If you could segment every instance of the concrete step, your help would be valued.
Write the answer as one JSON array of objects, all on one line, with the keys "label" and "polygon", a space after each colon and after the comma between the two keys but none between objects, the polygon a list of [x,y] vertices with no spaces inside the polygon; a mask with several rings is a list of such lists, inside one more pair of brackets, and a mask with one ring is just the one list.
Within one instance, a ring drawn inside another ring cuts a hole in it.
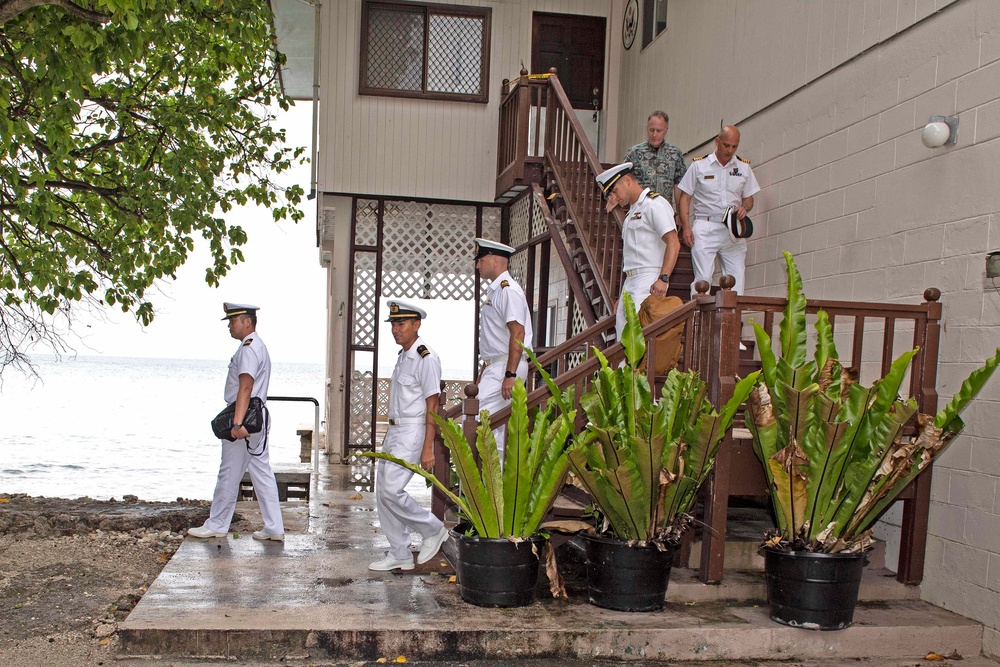
[{"label": "concrete step", "polygon": [[[724,550],[726,571],[733,570],[743,570],[764,571],[764,559],[759,553],[763,532],[762,530],[757,537],[749,539],[734,539],[730,536],[726,541]],[[885,568],[885,544],[881,541],[876,541],[869,556],[867,570],[881,570]],[[700,567],[702,541],[696,541],[692,546],[688,567],[695,569]]]},{"label": "concrete step", "polygon": [[[288,503],[284,544],[241,539],[186,540],[119,629],[122,658],[167,657],[174,661],[200,659],[347,663],[405,656],[409,662],[491,660],[627,661],[646,660],[750,665],[759,660],[822,660],[815,667],[834,667],[836,661],[872,660],[887,666],[898,660],[919,661],[929,652],[977,657],[982,651],[982,625],[915,599],[900,599],[899,587],[884,571],[868,570],[854,626],[841,631],[817,632],[779,625],[767,617],[760,572],[727,571],[723,586],[705,586],[696,581],[696,571],[678,568],[673,573],[663,611],[633,614],[602,609],[589,604],[575,547],[558,549],[560,564],[569,599],[552,599],[543,573],[537,601],[525,608],[485,609],[462,602],[448,562],[441,556],[409,572],[386,573],[367,571],[367,563],[382,557],[387,544],[378,526],[373,493],[358,494],[352,483],[356,466],[322,464],[320,481],[308,504]],[[416,479],[408,489],[422,505],[429,501],[426,485]],[[249,515],[254,504],[242,503],[240,511]]]}]

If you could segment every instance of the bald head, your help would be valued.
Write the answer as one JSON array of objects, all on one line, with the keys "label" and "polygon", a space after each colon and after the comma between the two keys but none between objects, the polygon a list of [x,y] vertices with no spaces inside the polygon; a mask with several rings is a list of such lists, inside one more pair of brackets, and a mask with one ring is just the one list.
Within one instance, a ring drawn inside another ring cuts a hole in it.
[{"label": "bald head", "polygon": [[716,152],[715,150],[716,157],[723,166],[727,165],[735,154],[740,142],[740,131],[734,126],[729,125],[722,128],[717,136],[715,140]]}]

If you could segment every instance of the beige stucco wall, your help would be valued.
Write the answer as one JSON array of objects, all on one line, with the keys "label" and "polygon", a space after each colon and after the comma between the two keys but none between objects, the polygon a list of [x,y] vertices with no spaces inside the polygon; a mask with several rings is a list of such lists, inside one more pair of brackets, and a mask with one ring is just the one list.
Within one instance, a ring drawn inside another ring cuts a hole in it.
[{"label": "beige stucco wall", "polygon": [[[985,253],[1000,248],[1000,193],[994,173],[1000,154],[1000,4],[992,0],[828,2],[671,2],[667,33],[642,54],[630,52],[623,62],[634,69],[623,74],[620,145],[640,140],[643,122],[650,108],[665,107],[671,115],[670,141],[701,154],[722,121],[739,124],[744,136],[739,153],[751,159],[762,190],[754,213],[759,236],[750,242],[746,285],[751,293],[779,295],[784,289],[782,250],[795,254],[809,297],[918,303],[925,287],[940,287],[944,312],[938,386],[942,406],[963,378],[1000,344],[1000,295],[985,276]],[[967,430],[935,466],[925,575],[921,593],[924,599],[984,623],[986,652],[1000,656],[1000,408],[1000,379],[995,378],[965,415]],[[927,150],[919,136],[930,115],[959,115],[958,145]],[[882,537],[897,538],[891,523],[880,527]],[[664,71],[662,87],[650,87],[655,71]]]},{"label": "beige stucco wall", "polygon": [[607,0],[520,0],[439,2],[492,8],[492,21],[489,104],[460,103],[358,95],[361,0],[342,0],[323,4],[322,23],[321,113],[318,163],[320,191],[475,201],[493,201],[495,195],[497,124],[502,79],[517,77],[522,62],[530,66],[532,11],[608,16],[610,4]]}]

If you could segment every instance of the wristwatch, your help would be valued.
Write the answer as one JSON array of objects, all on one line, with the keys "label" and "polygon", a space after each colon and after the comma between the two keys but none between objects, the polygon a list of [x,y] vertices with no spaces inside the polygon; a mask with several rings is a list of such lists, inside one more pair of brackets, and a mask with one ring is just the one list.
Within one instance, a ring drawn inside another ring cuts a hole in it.
[{"label": "wristwatch", "polygon": [[670,278],[670,274],[661,274],[659,277],[660,280],[666,283],[669,283]]},{"label": "wristwatch", "polygon": [[504,374],[505,379],[506,378],[516,378],[517,376],[516,372],[511,372],[513,371],[506,370]]},{"label": "wristwatch", "polygon": [[240,423],[233,423],[232,429],[233,428],[242,428],[244,424]]}]

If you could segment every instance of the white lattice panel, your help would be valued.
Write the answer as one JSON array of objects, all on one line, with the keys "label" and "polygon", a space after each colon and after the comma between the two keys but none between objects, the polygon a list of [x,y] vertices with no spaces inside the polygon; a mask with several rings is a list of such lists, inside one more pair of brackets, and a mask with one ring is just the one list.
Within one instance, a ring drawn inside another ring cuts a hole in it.
[{"label": "white lattice panel", "polygon": [[532,237],[538,236],[547,231],[548,227],[547,222],[544,217],[542,209],[535,196],[529,196],[525,198],[531,202],[532,217],[531,215],[531,231]]},{"label": "white lattice panel", "polygon": [[405,201],[386,201],[383,220],[383,269],[382,294],[400,297],[466,300],[473,298],[474,290],[472,251],[475,235],[476,207]]},{"label": "white lattice panel", "polygon": [[376,294],[377,280],[376,253],[370,252],[355,252],[355,259],[353,302],[353,345],[375,346],[375,331],[377,315],[377,301]]},{"label": "white lattice panel", "polygon": [[355,245],[372,246],[377,245],[378,233],[378,202],[374,200],[368,200],[358,199],[356,205],[355,225],[354,229],[355,239]]},{"label": "white lattice panel", "polygon": [[497,207],[484,207],[482,217],[482,237],[497,240],[501,237],[501,209]]},{"label": "white lattice panel", "polygon": [[372,418],[372,389],[373,375],[372,371],[360,372],[356,371],[352,373],[351,384],[350,411],[350,427],[348,437],[348,447],[369,449],[374,446],[371,440]]},{"label": "white lattice panel", "polygon": [[509,227],[509,245],[516,247],[526,244],[529,239],[530,219],[532,213],[531,206],[532,197],[528,196],[523,196],[510,206]]}]

